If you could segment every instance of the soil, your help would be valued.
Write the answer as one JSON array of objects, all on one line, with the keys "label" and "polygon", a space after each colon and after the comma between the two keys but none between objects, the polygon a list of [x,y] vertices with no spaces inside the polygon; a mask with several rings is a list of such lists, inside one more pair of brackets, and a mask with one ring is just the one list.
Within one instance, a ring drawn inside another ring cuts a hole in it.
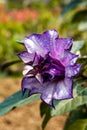
[{"label": "soil", "polygon": [[[0,130],[42,130],[41,128],[41,124],[43,119],[40,116],[39,110],[39,106],[41,101],[40,100],[35,102],[22,107],[17,108],[11,111],[5,115],[1,117],[0,118]],[[20,90],[21,86],[21,79],[19,78],[2,78],[4,79],[0,79],[0,102],[1,102],[6,98],[15,92],[19,90]],[[51,118],[51,119],[48,123],[45,129],[46,130],[63,130],[64,124],[67,118],[68,114],[64,114],[64,115],[59,116]]]}]

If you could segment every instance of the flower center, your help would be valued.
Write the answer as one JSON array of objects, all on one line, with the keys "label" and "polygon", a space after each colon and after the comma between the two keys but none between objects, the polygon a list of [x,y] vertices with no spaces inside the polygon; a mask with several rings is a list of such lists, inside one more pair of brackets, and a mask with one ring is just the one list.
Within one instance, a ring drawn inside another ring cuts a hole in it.
[{"label": "flower center", "polygon": [[38,61],[38,64],[33,66],[32,64],[33,68],[33,69],[28,72],[28,74],[33,74],[33,76],[37,77],[39,75],[38,79],[39,77],[40,79],[38,80],[42,80],[44,82],[57,80],[58,81],[64,79],[65,75],[65,67],[60,63],[61,62],[53,58],[48,55],[48,56],[44,58],[40,57]]}]

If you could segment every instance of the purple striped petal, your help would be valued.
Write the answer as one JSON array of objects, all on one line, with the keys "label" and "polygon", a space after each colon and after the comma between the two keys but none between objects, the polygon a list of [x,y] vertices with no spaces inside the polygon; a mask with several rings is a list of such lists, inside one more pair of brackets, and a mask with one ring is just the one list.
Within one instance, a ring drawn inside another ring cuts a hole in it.
[{"label": "purple striped petal", "polygon": [[50,53],[53,49],[54,43],[55,43],[55,39],[58,38],[58,34],[56,30],[48,30],[50,31],[45,31],[42,35],[41,34],[40,41],[42,41],[42,45],[45,49],[46,47],[46,49],[49,53],[50,50]]},{"label": "purple striped petal", "polygon": [[43,56],[48,53],[48,52],[52,50],[55,39],[56,38],[58,37],[58,34],[56,30],[51,30],[47,31],[42,34],[33,34],[27,37],[26,38],[24,41],[25,46],[27,49],[29,53],[35,53],[35,52],[40,55]]},{"label": "purple striped petal", "polygon": [[64,52],[64,56],[61,60],[63,65],[66,66],[70,65],[74,65],[77,59],[78,59],[78,55],[76,55],[70,52],[65,50]]},{"label": "purple striped petal", "polygon": [[72,79],[68,78],[63,79],[65,80],[59,81],[56,85],[55,90],[53,95],[53,99],[61,100],[70,98],[74,97],[71,95],[73,95],[72,91],[72,87],[73,83],[72,84]]},{"label": "purple striped petal", "polygon": [[68,50],[70,51],[72,46],[72,42],[73,42],[72,38],[59,38],[56,40],[57,44],[56,42],[57,46],[56,49],[57,47],[59,51],[60,49],[60,53],[63,49]]},{"label": "purple striped petal", "polygon": [[54,43],[53,44],[53,48],[51,52],[51,55],[56,58],[58,59],[62,59],[64,56],[64,50],[69,50],[69,52],[72,46],[72,39],[70,38],[56,38]]},{"label": "purple striped petal", "polygon": [[32,77],[24,77],[22,81],[22,92],[26,91],[25,90],[25,89],[29,89],[29,93],[30,95],[38,93],[42,93],[43,88],[41,84],[40,84],[36,78]]},{"label": "purple striped petal", "polygon": [[64,50],[64,54],[62,58],[60,58],[60,60],[64,66],[74,65],[77,59],[78,59],[78,55],[76,55],[72,53],[67,50]]},{"label": "purple striped petal", "polygon": [[26,38],[24,42],[25,46],[26,47],[28,52],[31,53],[35,53],[35,52],[40,55],[43,56],[48,52],[40,46],[36,40],[35,35],[34,36],[33,34],[32,39],[30,39]]},{"label": "purple striped petal", "polygon": [[65,75],[67,77],[72,77],[78,74],[81,68],[81,64],[76,64],[78,65],[70,66],[66,67],[65,72],[66,72]]},{"label": "purple striped petal", "polygon": [[19,54],[18,55],[21,60],[25,63],[28,63],[34,60],[34,58],[35,54],[29,53],[26,51],[24,51]]},{"label": "purple striped petal", "polygon": [[56,83],[51,83],[51,86],[50,83],[46,83],[43,90],[41,97],[42,100],[47,104],[53,106],[53,95],[55,84]]}]

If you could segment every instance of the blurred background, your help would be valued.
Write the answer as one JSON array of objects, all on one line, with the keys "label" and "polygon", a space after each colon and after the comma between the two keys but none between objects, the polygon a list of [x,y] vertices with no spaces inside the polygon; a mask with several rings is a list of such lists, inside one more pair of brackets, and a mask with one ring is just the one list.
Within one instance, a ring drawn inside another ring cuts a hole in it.
[{"label": "blurred background", "polygon": [[[22,77],[23,63],[20,62],[18,57],[17,56],[18,53],[24,50],[24,47],[16,41],[20,41],[24,39],[24,37],[32,33],[41,33],[46,30],[51,29],[56,29],[59,33],[59,37],[72,37],[74,41],[77,40],[84,40],[85,44],[83,48],[81,50],[81,54],[83,55],[87,55],[87,0],[0,0],[0,79],[0,101],[4,100],[6,97],[13,93],[21,88],[20,85],[21,81],[20,81]],[[40,126],[41,122],[40,121],[38,126],[37,118],[39,119],[41,118],[37,116],[37,112],[34,118],[33,116],[34,108],[32,109],[33,105],[35,104],[28,106],[24,109],[24,107],[22,108],[23,112],[18,109],[15,111],[18,113],[18,117],[15,116],[15,112],[10,113],[11,116],[7,115],[0,120],[0,130],[11,130],[11,129],[16,130],[24,130],[25,126],[27,130],[31,127],[31,130],[40,130],[39,124]],[[63,117],[58,117],[58,119],[54,119],[56,123],[57,124],[55,124],[50,125],[46,128],[51,130],[51,128],[57,130],[62,130],[63,125],[67,116],[64,115]],[[29,113],[32,118],[33,119],[28,118],[27,114],[25,124],[22,123],[22,128],[20,123],[22,119],[29,110],[31,112]],[[40,105],[36,106],[37,111],[39,111],[39,106]],[[15,122],[16,118],[20,122]],[[55,126],[58,126],[57,129],[55,129]],[[26,125],[29,123],[30,127]],[[34,124],[36,120],[37,124]],[[18,128],[19,125],[21,129]],[[59,120],[59,125],[58,123]]]},{"label": "blurred background", "polygon": [[[17,54],[23,50],[24,50],[23,46],[16,42],[19,40],[19,41],[23,39],[26,36],[32,33],[41,33],[46,30],[51,29],[55,29],[59,32],[59,36],[62,37],[71,37],[75,40],[84,40],[85,42],[86,43],[87,41],[87,0],[40,0],[0,0],[0,73],[1,71],[0,76],[15,75],[15,76],[19,74],[20,76],[22,70],[21,63],[19,63],[17,61],[18,59]],[[83,48],[81,52],[84,55],[85,52],[87,55],[87,45],[85,44],[84,50]],[[18,64],[13,64],[17,62]]]}]

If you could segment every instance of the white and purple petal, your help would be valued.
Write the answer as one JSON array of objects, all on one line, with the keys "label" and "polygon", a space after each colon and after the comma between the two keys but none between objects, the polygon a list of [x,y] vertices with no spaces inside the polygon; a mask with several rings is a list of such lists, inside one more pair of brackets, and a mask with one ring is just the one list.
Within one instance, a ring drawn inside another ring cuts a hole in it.
[{"label": "white and purple petal", "polygon": [[55,86],[56,85],[54,81],[54,83],[47,82],[49,83],[44,84],[44,88],[42,94],[41,95],[41,99],[47,104],[53,107],[53,94]]},{"label": "white and purple petal", "polygon": [[66,78],[63,80],[59,81],[56,85],[55,90],[53,94],[53,99],[59,100],[68,99],[73,97],[73,91],[72,93],[73,87],[72,89],[73,83],[72,78]]},{"label": "white and purple petal", "polygon": [[18,56],[24,63],[28,63],[33,61],[34,59],[35,54],[29,53],[26,51],[24,51],[20,53],[19,52]]},{"label": "white and purple petal", "polygon": [[58,38],[56,42],[58,43],[56,43],[59,50],[61,51],[62,49],[69,50],[70,51],[72,46],[73,40],[72,38]]},{"label": "white and purple petal", "polygon": [[[33,68],[33,67],[29,65],[26,65],[24,66],[23,75],[26,76],[24,75],[29,76],[28,72],[32,70]],[[30,75],[31,75],[31,74],[30,73]]]},{"label": "white and purple petal", "polygon": [[65,70],[65,76],[68,77],[72,77],[76,75],[80,72],[81,66],[81,64],[76,64],[78,65],[70,66],[66,67]]},{"label": "white and purple petal", "polygon": [[43,89],[43,86],[39,83],[41,82],[37,82],[39,81],[35,78],[33,77],[24,77],[22,81],[22,92],[24,92],[26,88],[27,90],[28,88],[29,92],[30,95],[38,93],[42,93]]},{"label": "white and purple petal", "polygon": [[58,34],[56,30],[51,30],[47,31],[42,34],[33,34],[29,36],[26,37],[24,41],[24,44],[27,49],[28,52],[31,53],[35,53],[35,52],[40,55],[43,56],[48,53],[48,52],[52,50],[55,39],[58,37]]},{"label": "white and purple petal", "polygon": [[65,67],[70,65],[70,66],[75,64],[76,60],[78,59],[78,55],[76,55],[67,50],[64,50],[64,55],[63,53],[62,58],[60,58],[61,63],[65,66]]},{"label": "white and purple petal", "polygon": [[64,52],[65,50],[69,50],[69,52],[72,46],[72,39],[70,38],[56,38],[53,44],[53,49],[51,51],[51,56],[55,57],[57,59],[62,59],[64,56]]},{"label": "white and purple petal", "polygon": [[43,57],[46,53],[46,50],[41,47],[36,40],[34,35],[33,34],[32,39],[28,38],[30,39],[26,38],[24,42],[25,46],[26,47],[28,52],[31,53],[36,53],[42,56],[43,54]]}]

